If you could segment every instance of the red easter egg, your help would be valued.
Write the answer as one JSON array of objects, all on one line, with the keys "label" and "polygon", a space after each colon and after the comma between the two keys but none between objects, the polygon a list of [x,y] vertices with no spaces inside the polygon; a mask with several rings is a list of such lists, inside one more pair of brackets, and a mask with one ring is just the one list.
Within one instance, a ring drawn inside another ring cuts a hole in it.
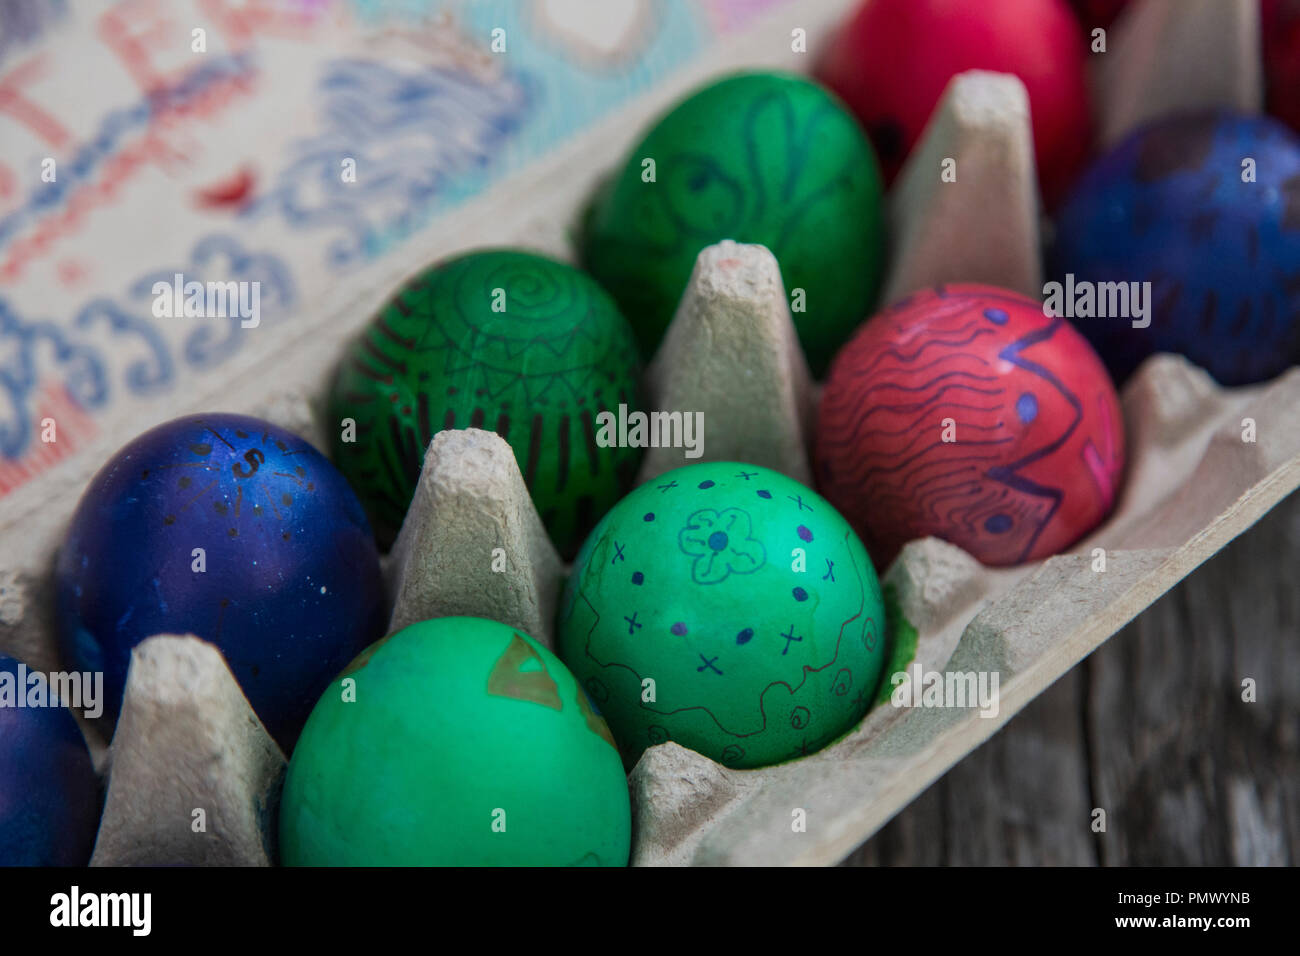
[{"label": "red easter egg", "polygon": [[1125,460],[1123,423],[1117,395],[1104,367],[1090,345],[1065,319],[1046,315],[1040,303],[1013,292],[981,285],[951,285],[918,292],[869,319],[836,357],[821,401],[816,442],[816,465],[820,491],[856,527],[876,562],[887,565],[906,541],[933,535],[960,546],[985,564],[1003,566],[1044,558],[1072,545],[1104,519],[1114,503]]},{"label": "red easter egg", "polygon": [[921,134],[950,80],[959,73],[976,69],[1015,74],[1024,82],[1029,95],[1040,181],[1048,203],[1061,195],[1087,156],[1091,133],[1089,98],[1085,72],[1086,45],[1076,18],[1064,0],[867,0],[837,35],[817,71],[819,77],[846,101],[865,126],[876,147],[888,179],[892,181]]},{"label": "red easter egg", "polygon": [[1263,0],[1262,18],[1268,111],[1300,132],[1300,0]]}]

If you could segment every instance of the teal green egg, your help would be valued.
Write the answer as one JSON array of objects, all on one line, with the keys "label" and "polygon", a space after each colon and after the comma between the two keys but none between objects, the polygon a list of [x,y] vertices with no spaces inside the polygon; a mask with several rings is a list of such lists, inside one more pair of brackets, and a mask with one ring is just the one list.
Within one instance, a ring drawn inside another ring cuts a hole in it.
[{"label": "teal green egg", "polygon": [[650,356],[671,320],[701,249],[725,239],[765,245],[778,259],[799,338],[814,373],[820,374],[838,348],[872,309],[882,275],[885,255],[883,184],[874,150],[857,121],[834,95],[810,80],[792,74],[753,72],[732,75],[696,91],[660,119],[630,152],[589,209],[583,237],[583,264],[612,294],[636,331],[643,355]]},{"label": "teal green egg", "polygon": [[479,618],[449,617],[417,623],[372,645],[345,669],[316,704],[292,756],[281,801],[280,822],[281,862],[291,866],[506,866],[627,865],[630,851],[631,815],[626,778],[610,732],[566,667],[539,642],[504,624]]},{"label": "teal green egg", "polygon": [[707,462],[676,469],[635,489],[602,519],[582,547],[565,590],[558,621],[558,651],[610,725],[628,767],[650,746],[672,740],[732,768],[753,768],[796,758],[817,751],[855,726],[870,707],[881,679],[887,632],[881,591],[868,553],[845,519],[819,495],[784,475],[755,465]]}]

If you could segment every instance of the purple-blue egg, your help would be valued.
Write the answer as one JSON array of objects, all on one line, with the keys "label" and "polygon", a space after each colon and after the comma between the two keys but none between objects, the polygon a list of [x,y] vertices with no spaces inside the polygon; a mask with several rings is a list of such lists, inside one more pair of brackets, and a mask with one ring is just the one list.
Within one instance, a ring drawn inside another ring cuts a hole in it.
[{"label": "purple-blue egg", "polygon": [[122,448],[95,476],[78,505],[55,567],[59,632],[64,661],[80,670],[104,671],[105,714],[117,715],[133,646],[159,633],[195,635],[218,646],[257,715],[287,752],[323,689],[352,658],[382,635],[386,623],[384,589],[371,528],[354,493],[338,470],[303,438],[258,419],[234,414],[206,414],[173,420],[148,431]]},{"label": "purple-blue egg", "polygon": [[[83,866],[90,862],[101,808],[98,783],[84,739],[71,712],[62,706],[49,706],[47,692],[37,699],[30,681],[41,680],[13,659],[0,654],[0,866]],[[25,706],[42,698],[44,706]]]},{"label": "purple-blue egg", "polygon": [[1228,387],[1271,379],[1300,359],[1300,138],[1274,119],[1216,113],[1181,116],[1141,128],[1102,158],[1080,180],[1060,211],[1049,274],[1064,285],[1070,273],[1075,283],[1150,282],[1150,327],[1136,328],[1146,320],[1134,315],[1090,318],[1065,312],[1092,342],[1118,381],[1126,379],[1147,356],[1159,351],[1183,354]]}]

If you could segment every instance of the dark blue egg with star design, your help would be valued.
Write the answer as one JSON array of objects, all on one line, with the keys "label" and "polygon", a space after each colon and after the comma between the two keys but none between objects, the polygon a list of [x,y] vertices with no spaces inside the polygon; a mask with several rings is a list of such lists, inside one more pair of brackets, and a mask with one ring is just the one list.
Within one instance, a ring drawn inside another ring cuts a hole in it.
[{"label": "dark blue egg with star design", "polygon": [[382,634],[386,623],[384,589],[372,531],[354,493],[334,466],[304,439],[256,418],[231,414],[203,414],[173,420],[146,432],[121,449],[92,480],[76,510],[55,567],[59,634],[64,661],[81,670],[103,671],[107,716],[117,715],[134,646],[155,634],[192,634],[218,646],[257,715],[284,749],[290,748],[321,692],[347,663]]},{"label": "dark blue egg with star design", "polygon": [[71,712],[52,698],[48,682],[16,660],[0,653],[0,866],[84,866],[89,862],[95,839],[101,806],[97,778],[83,737]]},{"label": "dark blue egg with star design", "polygon": [[1170,352],[1184,355],[1228,387],[1271,379],[1300,360],[1300,139],[1283,125],[1265,117],[1213,113],[1173,117],[1138,130],[1095,164],[1078,183],[1059,214],[1049,274],[1064,286],[1071,275],[1074,283],[1151,283],[1148,316],[1125,314],[1097,317],[1065,312],[1094,345],[1118,381],[1124,381],[1151,353]]}]

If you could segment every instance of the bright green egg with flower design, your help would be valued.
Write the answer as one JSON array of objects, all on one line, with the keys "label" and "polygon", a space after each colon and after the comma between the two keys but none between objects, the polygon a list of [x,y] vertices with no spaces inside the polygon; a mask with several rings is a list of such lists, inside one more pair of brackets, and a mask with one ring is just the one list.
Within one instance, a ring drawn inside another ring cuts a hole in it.
[{"label": "bright green egg with flower design", "polygon": [[762,766],[813,753],[854,727],[870,706],[880,681],[886,645],[886,622],[879,585],[867,552],[844,518],[816,493],[779,473],[754,465],[709,462],[676,469],[636,489],[610,511],[583,544],[567,586],[559,618],[559,653],[607,721],[629,767],[648,746],[671,740],[735,769]]},{"label": "bright green egg with flower design", "polygon": [[589,211],[584,238],[584,261],[588,270],[609,289],[636,330],[643,353],[648,357],[670,322],[701,249],[724,239],[766,245],[778,259],[801,343],[814,372],[819,374],[848,335],[869,313],[877,294],[884,258],[883,186],[875,153],[855,119],[831,93],[803,77],[777,73],[745,73],[723,79],[693,94],[664,116],[635,147]]}]

